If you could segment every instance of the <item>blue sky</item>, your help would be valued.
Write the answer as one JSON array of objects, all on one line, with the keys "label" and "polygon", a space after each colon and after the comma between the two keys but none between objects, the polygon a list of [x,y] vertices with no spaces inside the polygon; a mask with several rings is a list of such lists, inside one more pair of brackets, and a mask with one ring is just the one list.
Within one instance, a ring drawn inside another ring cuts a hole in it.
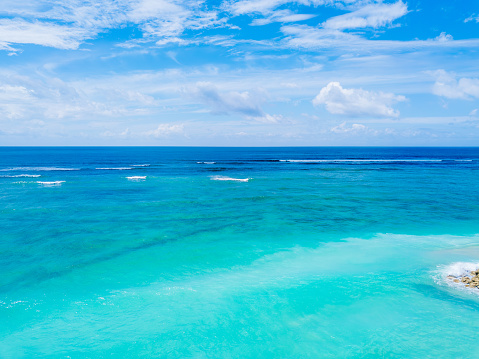
[{"label": "blue sky", "polygon": [[479,5],[478,1],[440,0],[436,1],[312,0],[173,1],[169,0],[2,0],[0,4],[0,145],[176,145],[277,146],[366,145],[479,146]]}]

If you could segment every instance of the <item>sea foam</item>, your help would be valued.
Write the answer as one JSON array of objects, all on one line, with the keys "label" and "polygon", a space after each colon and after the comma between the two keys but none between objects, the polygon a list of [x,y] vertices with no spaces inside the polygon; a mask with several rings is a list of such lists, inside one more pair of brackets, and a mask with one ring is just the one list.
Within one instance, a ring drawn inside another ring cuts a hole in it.
[{"label": "sea foam", "polygon": [[66,181],[52,181],[48,182],[42,181],[37,181],[37,183],[41,185],[46,187],[59,186]]},{"label": "sea foam", "polygon": [[211,180],[224,181],[231,181],[244,182],[248,182],[248,181],[253,178],[234,178],[222,176],[214,176],[209,178],[211,178]]},{"label": "sea foam", "polygon": [[106,167],[102,168],[96,168],[96,170],[130,170],[133,168],[129,167]]},{"label": "sea foam", "polygon": [[132,181],[138,181],[145,180],[146,178],[146,176],[133,176],[129,177],[125,177],[129,180]]},{"label": "sea foam", "polygon": [[465,262],[456,262],[446,266],[440,270],[441,274],[445,277],[450,276],[456,277],[469,276],[471,271],[475,271],[475,270],[479,269],[479,263]]},{"label": "sea foam", "polygon": [[4,172],[9,171],[77,171],[81,169],[77,168],[69,168],[49,167],[16,167],[12,168],[0,169],[0,171]]},{"label": "sea foam", "polygon": [[469,286],[470,282],[464,282],[463,279],[467,278],[471,281],[473,276],[471,272],[479,270],[479,263],[467,262],[456,262],[446,266],[439,267],[438,274],[435,278],[436,283],[441,284],[445,284],[456,289],[466,291],[471,291],[477,294],[479,290],[474,286]]},{"label": "sea foam", "polygon": [[41,177],[41,175],[22,174],[21,174],[17,175],[1,175],[0,178],[24,178],[22,177],[34,178]]},{"label": "sea foam", "polygon": [[309,159],[301,160],[288,159],[286,160],[279,160],[279,162],[305,163],[358,163],[356,162],[365,163],[378,163],[376,162],[385,163],[411,162],[442,162],[442,159],[315,159],[307,160]]}]

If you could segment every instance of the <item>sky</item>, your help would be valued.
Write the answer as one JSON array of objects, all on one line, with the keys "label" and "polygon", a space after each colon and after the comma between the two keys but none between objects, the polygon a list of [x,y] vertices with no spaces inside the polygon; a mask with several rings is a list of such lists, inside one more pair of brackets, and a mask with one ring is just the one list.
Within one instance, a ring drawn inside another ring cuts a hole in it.
[{"label": "sky", "polygon": [[0,5],[0,146],[60,145],[251,146],[479,146],[479,1],[441,0],[382,1],[378,0],[210,0],[1,0]]}]

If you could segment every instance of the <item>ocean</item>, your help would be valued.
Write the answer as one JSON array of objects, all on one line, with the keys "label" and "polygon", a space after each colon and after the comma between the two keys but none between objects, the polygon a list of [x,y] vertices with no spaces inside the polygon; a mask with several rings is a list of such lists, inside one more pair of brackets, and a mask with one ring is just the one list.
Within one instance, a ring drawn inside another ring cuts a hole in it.
[{"label": "ocean", "polygon": [[112,147],[0,147],[0,358],[431,358],[479,358],[476,339],[479,332],[479,291],[448,281],[446,275],[458,275],[467,269],[479,268],[479,148],[415,148],[317,147],[281,148]]}]

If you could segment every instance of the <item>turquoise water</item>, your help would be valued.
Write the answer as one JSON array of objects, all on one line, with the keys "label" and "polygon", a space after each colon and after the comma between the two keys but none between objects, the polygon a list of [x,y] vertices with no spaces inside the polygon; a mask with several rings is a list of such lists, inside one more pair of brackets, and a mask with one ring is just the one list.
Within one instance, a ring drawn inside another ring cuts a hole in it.
[{"label": "turquoise water", "polygon": [[446,275],[479,262],[479,148],[9,148],[0,148],[0,358],[101,358],[106,357],[221,358],[478,358],[479,294],[447,283]]}]

